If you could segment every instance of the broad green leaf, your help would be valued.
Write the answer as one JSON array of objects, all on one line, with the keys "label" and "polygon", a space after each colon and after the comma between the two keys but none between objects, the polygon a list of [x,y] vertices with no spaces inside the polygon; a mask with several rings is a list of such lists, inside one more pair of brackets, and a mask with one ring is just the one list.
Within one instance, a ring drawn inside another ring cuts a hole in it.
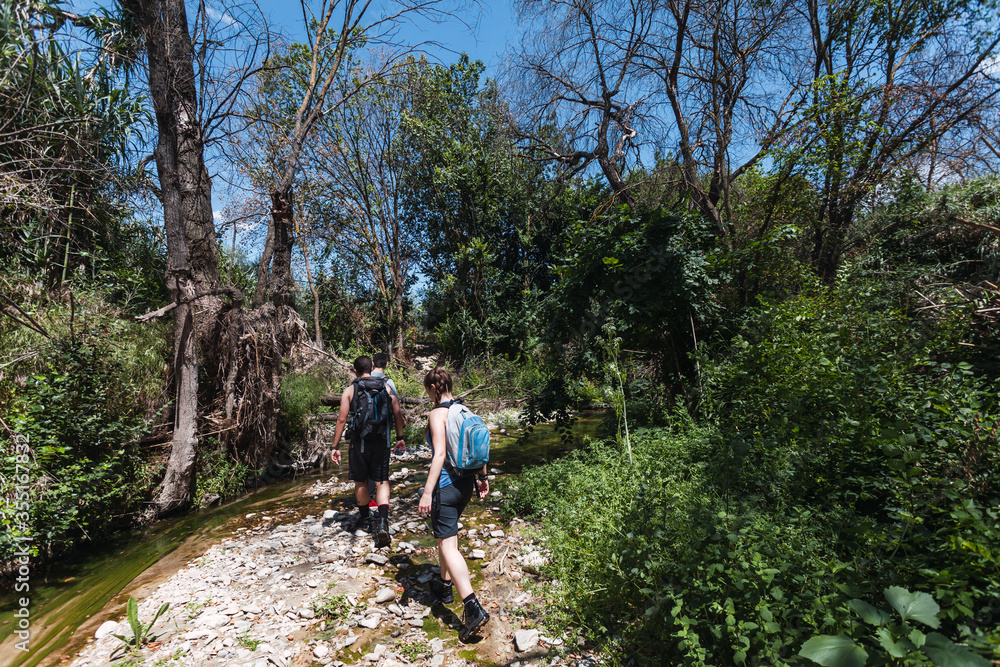
[{"label": "broad green leaf", "polygon": [[868,656],[867,652],[850,638],[843,635],[832,636],[825,635],[814,637],[806,641],[800,650],[799,655],[826,667],[862,667],[866,664]]},{"label": "broad green leaf", "polygon": [[883,648],[891,655],[896,658],[902,658],[909,652],[916,649],[912,642],[905,638],[901,638],[897,641],[893,639],[891,632],[886,627],[881,627],[876,633]]},{"label": "broad green leaf", "polygon": [[984,658],[953,642],[939,633],[929,633],[922,651],[939,667],[991,667],[992,663]]},{"label": "broad green leaf", "polygon": [[889,620],[889,615],[885,612],[877,609],[868,603],[858,599],[854,599],[848,602],[848,607],[854,611],[867,623],[877,626],[885,625]]},{"label": "broad green leaf", "polygon": [[885,597],[890,604],[900,615],[903,621],[915,620],[935,629],[939,627],[940,623],[937,617],[940,611],[940,607],[931,595],[923,592],[911,592],[904,588],[893,586],[884,591]]}]

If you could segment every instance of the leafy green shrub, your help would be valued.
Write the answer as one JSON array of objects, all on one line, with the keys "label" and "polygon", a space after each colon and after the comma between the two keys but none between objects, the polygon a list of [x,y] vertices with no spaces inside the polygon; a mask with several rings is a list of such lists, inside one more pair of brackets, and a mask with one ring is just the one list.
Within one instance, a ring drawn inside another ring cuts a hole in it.
[{"label": "leafy green shrub", "polygon": [[298,440],[304,436],[307,426],[306,418],[308,414],[315,412],[321,404],[320,400],[323,393],[329,391],[327,381],[317,374],[307,373],[303,374],[288,374],[282,378],[282,392],[281,411],[279,421],[279,430],[292,440]]},{"label": "leafy green shrub", "polygon": [[216,496],[222,500],[228,500],[243,493],[256,471],[248,465],[239,461],[227,453],[224,445],[214,438],[206,438],[200,443],[196,476],[196,489],[194,497],[196,502],[201,502],[208,497]]},{"label": "leafy green shrub", "polygon": [[[884,591],[885,598],[898,616],[899,620],[862,600],[854,599],[847,602],[847,606],[863,621],[864,625],[852,623],[849,632],[862,643],[845,634],[816,636],[806,641],[798,654],[825,667],[860,667],[868,663],[869,653],[876,656],[877,664],[892,663],[905,658],[905,664],[925,664],[925,660],[942,667],[989,667],[992,663],[936,632],[925,634],[913,621],[932,629],[940,628],[940,607],[931,595],[921,592],[913,592],[897,586],[891,586]],[[878,629],[870,634],[867,625],[873,626]]]},{"label": "leafy green shrub", "polygon": [[806,512],[791,516],[773,516],[747,505],[723,502],[710,482],[711,454],[717,442],[710,429],[691,429],[680,435],[671,435],[665,430],[640,429],[632,434],[633,465],[618,443],[604,442],[552,464],[526,472],[511,490],[516,511],[542,514],[552,556],[552,573],[562,582],[566,603],[576,615],[575,621],[599,639],[610,640],[616,633],[642,664],[660,664],[666,654],[674,664],[709,665],[743,663],[748,655],[779,662],[797,650],[801,627],[819,628],[837,591],[835,586],[837,562],[830,562],[825,518]]},{"label": "leafy green shrub", "polygon": [[[28,439],[33,456],[30,468],[32,501],[29,516],[35,553],[49,554],[66,549],[82,536],[95,537],[127,518],[143,498],[147,482],[140,473],[144,466],[135,442],[144,424],[143,407],[137,399],[141,388],[124,381],[128,376],[106,341],[96,337],[56,340],[45,354],[37,372],[17,391],[5,420],[13,432]],[[16,462],[11,434],[0,431],[0,441],[4,454],[0,464],[4,487],[1,494],[5,504],[12,498]],[[0,546],[6,559],[12,545],[12,531],[8,530]]]}]

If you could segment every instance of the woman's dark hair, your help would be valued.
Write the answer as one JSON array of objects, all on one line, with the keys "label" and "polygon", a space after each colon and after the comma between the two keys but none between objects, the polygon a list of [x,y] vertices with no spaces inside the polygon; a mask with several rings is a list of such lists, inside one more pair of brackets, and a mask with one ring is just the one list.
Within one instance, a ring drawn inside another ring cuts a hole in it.
[{"label": "woman's dark hair", "polygon": [[427,373],[424,379],[424,387],[428,389],[433,388],[438,396],[452,391],[452,380],[450,375],[444,368],[438,367]]}]

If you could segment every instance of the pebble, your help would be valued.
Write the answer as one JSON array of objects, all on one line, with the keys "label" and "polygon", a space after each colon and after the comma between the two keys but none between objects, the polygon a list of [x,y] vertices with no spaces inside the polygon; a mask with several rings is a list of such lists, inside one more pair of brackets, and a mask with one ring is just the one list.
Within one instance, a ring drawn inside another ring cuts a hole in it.
[{"label": "pebble", "polygon": [[381,615],[376,614],[366,618],[363,620],[359,621],[359,625],[366,628],[373,629],[377,628],[380,624],[381,620]]},{"label": "pebble", "polygon": [[105,621],[98,629],[95,633],[94,638],[98,640],[102,639],[118,631],[118,623],[114,621]]},{"label": "pebble", "polygon": [[392,601],[396,599],[396,591],[391,588],[381,588],[376,595],[375,600],[377,604],[383,604]]},{"label": "pebble", "polygon": [[[262,667],[289,667],[293,664],[343,665],[337,653],[360,642],[364,652],[377,658],[363,663],[386,667],[407,665],[394,649],[375,643],[391,636],[404,643],[425,640],[434,654],[417,662],[424,665],[469,664],[458,657],[453,631],[444,640],[429,638],[422,628],[434,624],[425,585],[438,569],[425,567],[432,550],[423,542],[429,524],[414,518],[416,509],[397,506],[399,520],[391,526],[398,534],[391,548],[376,553],[368,532],[356,537],[344,528],[355,516],[326,508],[299,520],[293,512],[277,509],[271,514],[249,513],[258,523],[246,524],[181,568],[139,604],[139,619],[151,619],[163,602],[171,605],[157,626],[161,646],[156,657],[142,651],[147,665],[159,657],[182,653],[185,666],[204,667],[225,664]],[[498,526],[467,517],[468,538],[462,540],[470,559],[488,562],[484,539],[492,545],[512,547],[505,574],[515,581],[522,577],[521,563],[544,565],[548,557],[543,549]],[[99,627],[94,640],[70,663],[72,667],[94,667],[111,663],[109,654],[121,644],[108,636],[125,626],[110,620]],[[317,600],[332,594],[345,595],[354,612],[334,622],[317,620],[313,607]],[[315,483],[307,493],[314,496],[339,494],[347,498],[354,485],[332,479]],[[560,638],[539,638],[537,631],[521,630],[515,622],[515,648],[522,652],[540,641],[557,647]],[[514,607],[531,603],[533,596],[524,590],[511,601]],[[310,645],[304,642],[325,630],[328,640]],[[411,588],[405,604],[401,603],[398,583]],[[404,561],[389,571],[390,553]],[[420,493],[406,495],[402,502],[414,504]],[[254,651],[240,645],[248,640],[258,642]],[[420,471],[408,469],[402,480]]]},{"label": "pebble", "polygon": [[529,630],[520,630],[515,632],[514,637],[515,649],[519,652],[524,652],[529,650],[538,644],[539,638],[539,632],[533,628]]}]

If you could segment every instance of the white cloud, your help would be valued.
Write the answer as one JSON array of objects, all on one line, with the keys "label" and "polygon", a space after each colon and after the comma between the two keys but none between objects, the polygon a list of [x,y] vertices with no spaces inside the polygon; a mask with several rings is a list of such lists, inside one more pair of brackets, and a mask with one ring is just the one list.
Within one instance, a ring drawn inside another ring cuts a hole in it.
[{"label": "white cloud", "polygon": [[236,20],[226,12],[218,10],[211,6],[209,6],[205,9],[207,16],[213,20],[223,23],[230,27],[236,24]]},{"label": "white cloud", "polygon": [[980,67],[980,72],[987,76],[1000,76],[1000,55],[995,55],[984,60]]}]

